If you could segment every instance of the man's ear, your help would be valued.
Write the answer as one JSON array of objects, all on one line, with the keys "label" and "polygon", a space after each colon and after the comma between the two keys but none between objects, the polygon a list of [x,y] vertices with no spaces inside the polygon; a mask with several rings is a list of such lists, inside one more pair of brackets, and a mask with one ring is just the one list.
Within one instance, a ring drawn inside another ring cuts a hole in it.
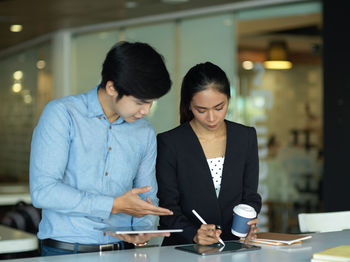
[{"label": "man's ear", "polygon": [[118,93],[115,88],[114,85],[115,84],[111,81],[107,81],[105,88],[107,94],[111,96],[117,96],[118,94]]}]

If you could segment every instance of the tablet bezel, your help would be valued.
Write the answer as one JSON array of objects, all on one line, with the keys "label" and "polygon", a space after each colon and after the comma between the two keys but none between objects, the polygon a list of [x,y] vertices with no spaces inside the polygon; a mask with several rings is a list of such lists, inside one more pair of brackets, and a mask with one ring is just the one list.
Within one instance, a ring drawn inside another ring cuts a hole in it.
[{"label": "tablet bezel", "polygon": [[94,228],[96,229],[105,232],[110,232],[116,234],[152,234],[171,233],[176,233],[183,232],[183,229],[160,229],[143,227],[139,226],[131,227],[125,227],[107,226],[109,227],[98,228]]}]

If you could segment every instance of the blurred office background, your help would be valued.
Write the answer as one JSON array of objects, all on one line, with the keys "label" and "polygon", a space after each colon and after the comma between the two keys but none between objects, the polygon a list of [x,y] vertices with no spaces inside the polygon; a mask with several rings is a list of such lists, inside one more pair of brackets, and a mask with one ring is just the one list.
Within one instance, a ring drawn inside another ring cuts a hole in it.
[{"label": "blurred office background", "polygon": [[[178,126],[179,91],[182,78],[189,68],[198,63],[209,61],[217,64],[224,69],[230,79],[232,96],[227,119],[255,127],[258,135],[260,166],[260,178],[259,189],[264,201],[259,224],[262,231],[286,232],[294,233],[298,232],[297,214],[303,212],[319,212],[332,209],[325,201],[325,193],[332,190],[324,187],[325,144],[328,140],[324,133],[325,117],[325,97],[326,87],[324,81],[324,5],[331,6],[330,2],[295,0],[160,0],[47,1],[1,0],[0,5],[0,145],[0,198],[3,208],[10,208],[14,203],[4,201],[7,196],[21,193],[24,199],[28,190],[28,176],[31,135],[43,108],[51,99],[87,91],[99,84],[101,67],[107,51],[119,40],[147,42],[163,55],[173,82],[172,91],[154,104],[148,117],[158,133]],[[286,68],[270,68],[266,62],[274,59],[283,60]],[[347,92],[342,100],[335,94],[329,105],[344,103]],[[11,24],[22,24],[22,32],[9,32]],[[342,180],[338,170],[336,175],[329,171],[330,181]],[[327,81],[338,78],[330,65]],[[328,170],[337,165],[334,155],[328,166]],[[350,207],[340,203],[335,209],[340,210]],[[338,182],[331,185],[335,187],[343,185]],[[335,91],[343,86],[338,82]],[[342,125],[346,121],[342,120],[337,124]],[[341,199],[336,196],[331,201]]]}]

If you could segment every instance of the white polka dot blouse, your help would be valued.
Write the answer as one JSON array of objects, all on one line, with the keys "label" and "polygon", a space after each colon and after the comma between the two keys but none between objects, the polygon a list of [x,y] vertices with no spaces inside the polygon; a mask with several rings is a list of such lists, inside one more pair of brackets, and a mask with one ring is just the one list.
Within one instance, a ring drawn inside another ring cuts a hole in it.
[{"label": "white polka dot blouse", "polygon": [[224,155],[223,157],[219,157],[207,159],[208,164],[210,169],[214,185],[217,197],[219,196],[219,194],[221,186],[222,175],[224,159]]}]

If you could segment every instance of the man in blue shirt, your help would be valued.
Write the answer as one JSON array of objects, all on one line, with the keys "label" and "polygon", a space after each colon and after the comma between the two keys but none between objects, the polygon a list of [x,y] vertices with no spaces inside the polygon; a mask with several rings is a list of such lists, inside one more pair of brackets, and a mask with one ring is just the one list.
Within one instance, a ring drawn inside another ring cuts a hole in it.
[{"label": "man in blue shirt", "polygon": [[89,92],[54,100],[47,104],[33,133],[30,160],[30,191],[34,206],[42,209],[42,219],[39,226],[38,237],[41,241],[43,255],[51,255],[131,248],[131,243],[141,245],[149,240],[153,235],[110,235],[95,229],[111,225],[116,226],[129,226],[133,225],[151,226],[156,223],[157,215],[172,215],[172,211],[158,206],[157,187],[155,175],[156,143],[155,131],[150,123],[142,118],[149,113],[154,100],[166,94],[170,89],[171,81],[161,55],[148,45],[143,43],[135,43],[121,42],[114,46],[108,53],[103,64],[101,83]]}]

